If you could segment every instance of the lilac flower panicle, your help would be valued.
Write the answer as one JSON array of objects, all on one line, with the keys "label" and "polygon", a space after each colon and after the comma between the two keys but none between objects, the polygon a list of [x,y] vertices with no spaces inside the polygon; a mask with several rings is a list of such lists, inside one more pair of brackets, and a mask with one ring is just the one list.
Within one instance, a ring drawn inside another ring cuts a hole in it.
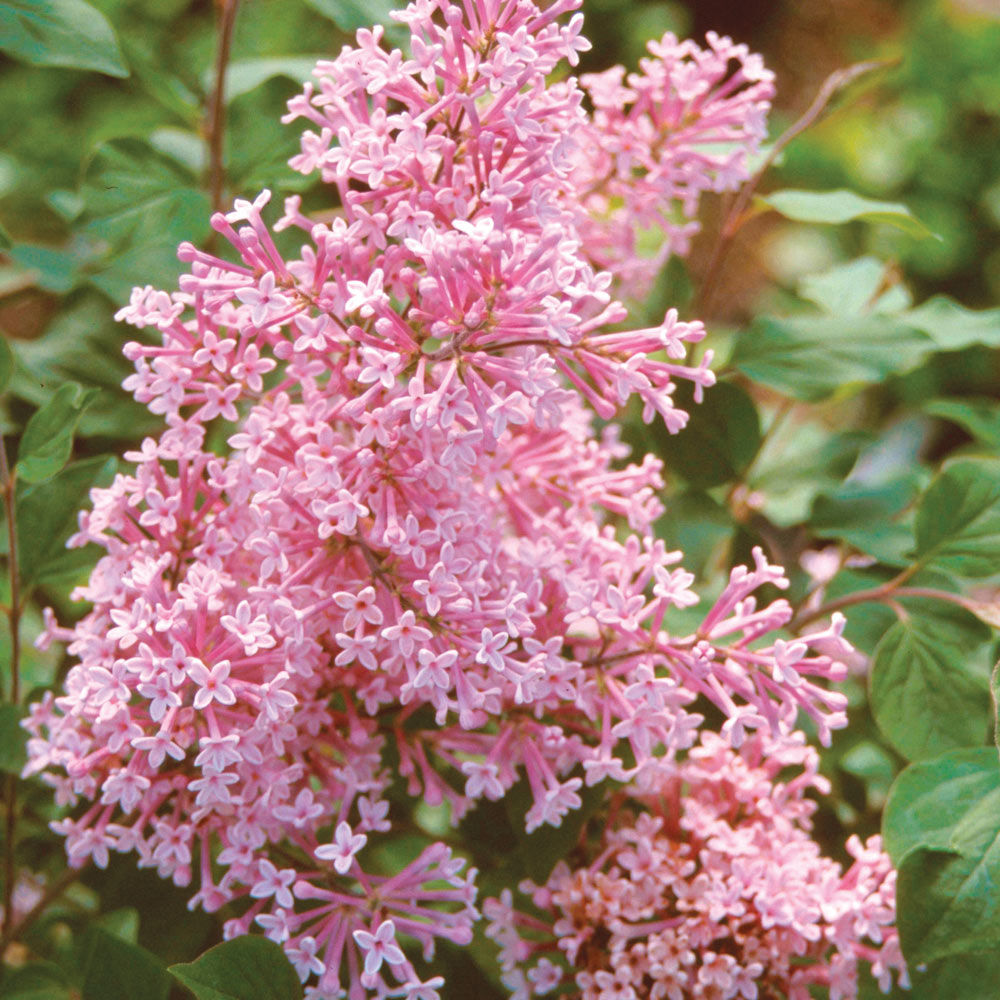
[{"label": "lilac flower panicle", "polygon": [[[815,803],[804,796],[808,790],[829,791],[828,782],[818,774],[818,757],[798,733],[773,739],[754,734],[737,752],[717,734],[705,732],[684,763],[664,759],[655,780],[622,794],[588,863],[572,867],[561,861],[544,886],[525,881],[519,888],[525,901],[517,908],[510,890],[484,904],[488,934],[499,947],[504,981],[513,996],[525,1000],[559,988],[585,1000],[629,998],[743,1000],[780,995],[793,1000],[808,1000],[820,986],[832,1000],[858,996],[859,963],[867,962],[883,990],[909,983],[895,928],[895,874],[877,836],[865,843],[854,837],[846,847],[855,861],[848,870],[821,855],[808,833]],[[777,780],[792,767],[798,773],[788,781]]]},{"label": "lilac flower panicle", "polygon": [[[313,220],[293,195],[269,228],[270,191],[211,218],[234,252],[231,260],[183,243],[178,256],[191,267],[174,293],[139,287],[117,317],[160,338],[125,345],[135,370],[124,385],[166,425],[124,457],[136,467],[93,495],[71,544],[96,543],[105,553],[75,597],[93,606],[72,630],[48,620],[41,642],[64,641],[75,660],[62,692],[32,706],[27,774],[40,774],[71,813],[56,824],[74,866],[126,851],[192,893],[191,906],[227,913],[226,936],[259,931],[281,944],[314,999],[375,996],[435,1000],[443,980],[417,971],[441,940],[467,945],[477,918],[475,869],[436,842],[399,871],[385,872],[372,848],[394,832],[387,793],[394,781],[456,822],[480,799],[499,800],[522,777],[532,790],[525,829],[561,824],[587,785],[629,781],[641,800],[700,751],[698,697],[720,709],[732,748],[787,737],[805,712],[823,737],[845,722],[845,698],[826,686],[844,675],[843,620],[793,640],[779,632],[792,616],[787,601],[761,602],[759,588],[788,583],[757,549],[753,568],[738,567],[693,634],[671,630],[671,610],[698,604],[692,577],[653,535],[662,471],[654,458],[630,465],[613,429],[597,432],[593,414],[609,419],[633,398],[675,433],[688,418],[672,397],[678,380],[711,387],[710,353],[692,355],[705,329],[670,310],[658,326],[625,330],[628,312],[615,295],[639,292],[668,254],[685,251],[701,192],[735,188],[763,135],[773,79],[746,48],[710,34],[706,48],[665,35],[635,71],[548,82],[555,68],[587,49],[575,0],[539,7],[525,0],[417,0],[395,16],[411,32],[407,49],[389,49],[378,27],[318,66],[284,120],[306,122],[294,168],[329,185],[332,209]],[[545,995],[565,974],[549,958],[529,968],[520,995]],[[738,973],[705,955],[699,968],[719,987]],[[657,233],[659,251],[640,258],[635,232]],[[271,234],[288,229],[301,248],[283,256]],[[206,442],[210,424],[228,443],[221,455]]]}]

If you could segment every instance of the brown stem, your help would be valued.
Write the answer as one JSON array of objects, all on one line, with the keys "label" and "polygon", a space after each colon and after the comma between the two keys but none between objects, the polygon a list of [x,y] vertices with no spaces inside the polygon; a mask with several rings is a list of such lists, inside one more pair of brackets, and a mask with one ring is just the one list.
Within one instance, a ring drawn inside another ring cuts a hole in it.
[{"label": "brown stem", "polygon": [[809,108],[797,121],[778,138],[758,170],[745,184],[733,202],[721,230],[703,280],[696,311],[699,316],[708,316],[717,285],[717,278],[735,235],[744,221],[746,211],[763,175],[772,165],[789,143],[818,120],[836,94],[860,77],[874,70],[894,65],[896,61],[877,60],[862,62],[837,70],[826,79]]},{"label": "brown stem", "polygon": [[11,599],[7,612],[10,631],[11,645],[10,669],[11,675],[11,702],[17,704],[20,697],[20,584],[18,562],[18,552],[15,507],[16,476],[11,474],[5,443],[0,436],[0,492],[2,492],[7,524],[8,538],[8,569],[10,580]]},{"label": "brown stem", "polygon": [[810,611],[797,614],[788,625],[789,629],[797,633],[804,626],[816,620],[827,617],[835,611],[862,603],[886,601],[899,597],[931,597],[964,604],[964,600],[958,595],[929,588],[906,588],[902,585],[919,571],[922,565],[918,562],[906,568],[891,580],[877,587],[853,592],[828,602]]},{"label": "brown stem", "polygon": [[219,0],[218,31],[218,45],[216,54],[214,87],[208,111],[207,134],[209,157],[208,181],[213,212],[221,211],[224,206],[223,196],[225,179],[224,158],[225,118],[226,111],[225,90],[226,71],[230,56],[232,37],[239,0]]},{"label": "brown stem", "polygon": [[6,809],[5,826],[4,857],[3,927],[3,937],[5,940],[13,921],[13,904],[15,873],[15,857],[14,848],[16,837],[18,780],[16,775],[7,775],[4,780]]},{"label": "brown stem", "polygon": [[896,599],[886,599],[886,605],[896,614],[897,618],[900,622],[904,623],[910,620],[910,615],[902,605]]},{"label": "brown stem", "polygon": [[[10,637],[11,702],[16,706],[20,697],[20,589],[15,502],[16,476],[11,474],[5,443],[0,434],[0,491],[3,495],[8,533],[8,569],[10,581],[11,598],[7,613]],[[13,903],[18,779],[14,774],[5,779],[5,795],[6,813],[4,851],[4,931],[10,926],[13,918]]]}]

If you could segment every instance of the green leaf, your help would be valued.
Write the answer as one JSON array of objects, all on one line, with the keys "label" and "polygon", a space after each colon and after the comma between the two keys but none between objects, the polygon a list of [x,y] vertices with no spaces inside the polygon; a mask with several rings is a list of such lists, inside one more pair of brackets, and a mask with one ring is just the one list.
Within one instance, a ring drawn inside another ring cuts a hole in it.
[{"label": "green leaf", "polygon": [[0,224],[0,251],[4,251],[8,250],[13,246],[12,241],[8,233],[4,227]]},{"label": "green leaf", "polygon": [[587,820],[604,800],[605,790],[600,784],[590,787],[583,786],[578,791],[581,801],[581,806],[568,812],[557,828],[545,823],[528,834],[525,829],[525,816],[533,803],[533,795],[526,779],[522,779],[509,790],[502,801],[517,842],[517,849],[526,872],[535,882],[543,883],[548,879],[557,862],[565,857],[578,841]]},{"label": "green leaf", "polygon": [[89,283],[113,301],[118,303],[127,301],[132,289],[137,285],[151,284],[158,288],[175,288],[181,272],[181,266],[177,259],[177,246],[180,240],[174,241],[171,236],[146,242],[138,240],[121,251],[114,253],[97,265],[89,276]]},{"label": "green leaf", "polygon": [[961,577],[988,577],[1000,572],[1000,460],[971,458],[957,460],[946,467],[931,484],[919,504],[915,525],[917,558],[926,565],[949,572]]},{"label": "green leaf", "polygon": [[199,98],[183,80],[169,73],[164,65],[163,53],[156,44],[160,39],[153,33],[131,33],[124,36],[122,40],[127,60],[133,72],[133,81],[153,100],[191,126],[197,127],[201,116]]},{"label": "green leaf", "polygon": [[992,837],[981,839],[976,850],[963,854],[938,849],[919,847],[909,852],[900,863],[897,885],[897,923],[902,947],[908,962],[914,965],[971,952],[995,949],[1000,936],[1000,894],[996,891],[1000,876],[1000,811],[994,809]]},{"label": "green leaf", "polygon": [[850,190],[839,189],[831,191],[819,192],[796,190],[786,190],[773,192],[765,196],[757,196],[756,201],[773,209],[785,217],[794,221],[824,224],[842,224],[857,220],[891,225],[913,236],[925,237],[934,235],[925,225],[913,216],[908,207],[902,204],[875,200],[861,196]]},{"label": "green leaf", "polygon": [[264,114],[265,107],[270,108],[269,98],[273,100],[279,97],[284,89],[272,81],[255,92],[240,96],[231,102],[228,118],[231,140],[227,148],[227,170],[233,186],[237,189],[253,191],[272,185],[274,176],[288,176],[291,187],[283,181],[287,190],[306,190],[314,181],[302,175],[290,174],[287,169],[287,160],[296,153],[298,146],[297,138],[270,113]]},{"label": "green leaf", "polygon": [[169,972],[194,994],[197,1000],[298,1000],[302,995],[302,988],[298,978],[280,946],[265,938],[257,936],[242,936],[220,944],[208,950],[194,962],[170,966]]},{"label": "green leaf", "polygon": [[957,747],[981,745],[987,726],[987,697],[983,684],[966,670],[967,650],[939,634],[934,625],[912,618],[894,624],[885,635],[875,651],[870,674],[871,707],[879,727],[893,746],[908,760],[923,760]]},{"label": "green leaf", "polygon": [[[989,643],[993,636],[993,630],[969,609],[946,600],[923,596],[918,597],[906,596],[899,599],[899,603],[915,618],[919,620],[941,643],[954,647],[963,653],[963,662],[975,673],[980,672],[985,693],[988,670],[976,653],[984,650],[984,644]],[[929,585],[946,589],[949,581],[939,575],[926,572],[914,578],[914,586]]]},{"label": "green leaf", "polygon": [[989,796],[996,796],[1000,789],[1000,769],[995,751],[989,748],[951,750],[934,759],[910,765],[898,776],[889,793],[883,817],[882,834],[885,848],[897,866],[909,851],[917,847],[948,849],[957,826],[974,804]]},{"label": "green leaf", "polygon": [[85,204],[85,231],[107,242],[115,250],[149,244],[174,246],[185,239],[197,243],[208,234],[210,209],[208,196],[199,189],[196,175],[171,157],[155,149],[148,143],[135,138],[119,138],[100,145],[88,166],[82,191]]},{"label": "green leaf", "polygon": [[761,442],[760,422],[754,403],[745,391],[731,383],[723,382],[712,388],[704,406],[693,405],[693,392],[687,383],[678,384],[675,397],[680,405],[692,415],[682,434],[670,435],[661,424],[654,446],[669,470],[682,475],[693,488],[708,488],[733,481],[745,470],[756,454]]},{"label": "green leaf", "polygon": [[27,761],[25,745],[27,734],[20,724],[26,713],[21,707],[13,704],[0,704],[0,771],[9,774],[19,774]]},{"label": "green leaf", "polygon": [[996,399],[985,397],[964,397],[956,398],[933,399],[923,406],[924,413],[956,423],[979,441],[993,449],[1000,450],[1000,405]]},{"label": "green leaf", "polygon": [[[899,993],[899,1000],[984,1000],[996,1000],[996,985],[1000,980],[1000,951],[969,954],[948,958],[930,963],[926,970],[920,970],[914,967],[910,971],[912,990]],[[876,989],[866,1000],[884,1000],[883,995]],[[892,1000],[897,996],[894,992]]]},{"label": "green leaf", "polygon": [[333,21],[342,31],[353,32],[361,28],[369,28],[376,24],[381,24],[391,27],[395,22],[390,20],[389,13],[397,8],[393,0],[304,0],[308,6]]},{"label": "green leaf", "polygon": [[113,28],[101,12],[82,0],[0,0],[0,48],[15,58],[36,65],[95,70],[114,77],[125,77],[129,75]]},{"label": "green leaf", "polygon": [[861,451],[872,440],[866,434],[856,431],[835,432],[818,421],[806,418],[801,421],[785,421],[768,432],[749,479],[751,488],[760,490],[764,497],[763,513],[778,527],[796,526],[807,519],[814,499],[820,492],[832,490],[851,472]]},{"label": "green leaf", "polygon": [[149,136],[150,144],[158,151],[194,173],[204,173],[208,160],[208,152],[205,141],[193,131],[171,127],[164,127],[152,131]]},{"label": "green leaf", "polygon": [[93,549],[65,549],[66,540],[77,527],[77,514],[86,502],[91,486],[110,484],[118,462],[112,457],[97,457],[68,465],[56,476],[45,482],[18,490],[16,501],[19,556],[22,581],[26,587],[72,577],[93,563]]},{"label": "green leaf", "polygon": [[102,915],[95,923],[110,934],[130,944],[138,944],[138,938],[140,919],[138,911],[133,907],[122,907]]},{"label": "green leaf", "polygon": [[87,931],[82,944],[80,962],[83,983],[81,993],[84,1000],[167,1000],[171,985],[170,976],[154,955],[139,946],[129,943],[97,926],[91,926]]},{"label": "green leaf", "polygon": [[[809,518],[810,527],[818,536],[841,539],[869,554],[878,558],[895,556],[909,550],[912,544],[912,535],[908,529],[890,522],[912,502],[918,493],[917,476],[910,474],[893,477],[884,482],[871,483],[848,480],[816,497]],[[886,550],[886,543],[899,539],[903,543]]]},{"label": "green leaf", "polygon": [[[704,491],[688,490],[665,498],[665,511],[656,524],[656,535],[666,543],[670,550],[679,549],[685,553],[685,567],[699,576],[705,575],[708,565],[720,557],[733,535],[736,526],[728,509]],[[671,630],[681,630],[676,623],[677,615],[684,609],[670,609]]]},{"label": "green leaf", "polygon": [[814,402],[827,398],[852,383],[878,383],[890,374],[910,370],[935,348],[930,336],[892,318],[867,317],[832,317],[758,318],[738,339],[730,362],[750,378],[794,398]]},{"label": "green leaf", "polygon": [[52,189],[46,193],[44,201],[60,218],[67,222],[72,222],[79,216],[83,209],[83,200],[76,191],[65,189]]},{"label": "green leaf", "polygon": [[122,330],[113,321],[107,301],[94,291],[82,291],[54,317],[43,336],[31,341],[18,340],[13,344],[16,365],[9,392],[38,408],[50,400],[59,385],[69,380],[88,386],[105,389],[82,415],[76,432],[78,438],[96,436],[129,442],[139,440],[144,434],[151,433],[162,425],[162,419],[120,391],[122,380],[129,374],[130,366],[121,353]]},{"label": "green leaf", "polygon": [[73,240],[65,247],[52,247],[20,242],[11,252],[10,257],[24,269],[32,272],[38,287],[63,295],[73,290],[81,281],[83,268],[94,255],[93,241]]},{"label": "green leaf", "polygon": [[0,990],[0,996],[5,1000],[73,1000],[78,997],[64,971],[54,962],[43,961],[31,963],[20,968],[5,970]]},{"label": "green leaf", "polygon": [[997,749],[1000,750],[1000,661],[994,667],[991,675],[990,688],[993,711],[994,727],[994,743]]},{"label": "green leaf", "polygon": [[955,351],[977,344],[993,347],[1000,346],[1000,308],[982,311],[970,310],[944,296],[937,296],[899,315],[908,324],[929,336],[941,351]]},{"label": "green leaf", "polygon": [[75,429],[81,413],[98,392],[94,389],[84,390],[74,382],[60,386],[53,398],[31,417],[22,436],[18,452],[17,472],[21,480],[30,483],[39,483],[53,476],[63,467],[70,457]]},{"label": "green leaf", "polygon": [[877,258],[866,256],[837,266],[824,273],[804,277],[799,283],[798,292],[801,297],[816,304],[827,313],[836,316],[859,316],[869,314],[889,314],[905,308],[911,304],[909,292],[901,285],[884,286],[891,267]]},{"label": "green leaf", "polygon": [[[232,61],[227,68],[225,88],[227,102],[252,91],[270,79],[277,77],[285,77],[299,84],[311,78],[318,59],[329,57],[325,55],[287,55],[236,60]],[[203,80],[206,90],[210,89],[212,74],[208,72]]]},{"label": "green leaf", "polygon": [[5,337],[0,336],[0,394],[5,393],[12,377],[14,367],[14,358],[10,347]]}]

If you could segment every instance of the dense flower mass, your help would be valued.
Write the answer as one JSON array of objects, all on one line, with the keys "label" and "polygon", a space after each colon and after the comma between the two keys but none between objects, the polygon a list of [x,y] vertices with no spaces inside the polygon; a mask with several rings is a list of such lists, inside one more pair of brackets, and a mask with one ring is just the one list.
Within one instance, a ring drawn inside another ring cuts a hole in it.
[{"label": "dense flower mass", "polygon": [[[737,753],[715,734],[706,733],[684,763],[665,762],[652,785],[617,796],[599,841],[574,868],[561,861],[545,885],[523,884],[525,912],[514,908],[510,890],[485,904],[489,934],[500,945],[505,984],[522,1000],[574,983],[582,1000],[688,999],[751,1000],[770,997],[809,1000],[812,986],[828,986],[831,1000],[857,996],[859,959],[866,960],[887,991],[895,971],[905,985],[906,973],[894,927],[894,875],[876,837],[864,845],[854,837],[847,847],[855,861],[848,871],[822,856],[806,830],[815,805],[803,796],[810,787],[829,790],[817,773],[818,757],[797,738],[751,738]],[[800,772],[789,781],[778,782],[779,773],[794,768]]]},{"label": "dense flower mass", "polygon": [[[475,918],[475,874],[443,844],[432,844],[400,871],[386,871],[372,847],[392,833],[399,796],[446,804],[455,823],[478,799],[499,799],[523,776],[533,792],[524,825],[559,824],[587,786],[612,778],[651,792],[677,754],[697,744],[700,699],[723,713],[725,739],[737,748],[751,731],[787,734],[804,711],[824,738],[844,721],[845,699],[825,686],[844,675],[842,620],[797,639],[776,633],[791,617],[786,601],[757,602],[759,588],[788,584],[758,549],[753,568],[738,567],[694,633],[670,631],[670,609],[697,604],[692,577],[652,534],[661,469],[652,458],[631,466],[612,426],[597,432],[592,411],[607,419],[632,397],[677,432],[688,417],[672,400],[676,379],[711,386],[710,356],[689,357],[705,329],[670,312],[658,326],[627,330],[617,288],[637,289],[666,254],[684,249],[700,192],[735,186],[762,135],[772,78],[744,48],[711,36],[707,50],[665,35],[636,72],[547,82],[559,62],[587,48],[573,0],[541,9],[528,2],[417,0],[396,16],[412,32],[407,52],[386,49],[379,27],[319,66],[287,117],[309,121],[294,167],[328,181],[333,209],[312,220],[293,196],[271,230],[263,221],[269,191],[211,220],[236,253],[230,260],[184,244],[179,255],[192,266],[175,293],[139,288],[119,317],[160,337],[126,345],[136,370],[125,385],[168,426],[126,457],[136,468],[94,495],[74,541],[106,550],[79,597],[94,606],[74,629],[48,628],[78,659],[62,695],[33,707],[28,773],[42,773],[72,814],[58,823],[74,865],[134,850],[141,864],[194,889],[192,905],[232,911],[227,934],[259,928],[282,945],[314,996],[435,998],[441,978],[420,979],[411,945],[431,958],[437,939],[468,943]],[[662,251],[642,262],[633,243],[638,226],[658,233]],[[299,233],[300,249],[282,254],[272,233]]]}]

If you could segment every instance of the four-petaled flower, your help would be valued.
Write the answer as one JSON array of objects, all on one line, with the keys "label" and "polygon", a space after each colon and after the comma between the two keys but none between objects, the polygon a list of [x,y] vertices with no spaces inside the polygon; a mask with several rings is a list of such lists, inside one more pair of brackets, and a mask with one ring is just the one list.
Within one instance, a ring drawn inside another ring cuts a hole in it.
[{"label": "four-petaled flower", "polygon": [[236,296],[241,302],[250,307],[252,325],[261,328],[266,326],[274,319],[274,314],[288,309],[291,300],[276,289],[276,279],[273,272],[268,271],[259,279],[255,285],[237,289]]},{"label": "four-petaled flower", "polygon": [[223,706],[233,705],[236,701],[236,694],[232,686],[227,682],[231,671],[230,660],[220,660],[209,669],[200,661],[194,661],[188,668],[189,677],[199,686],[194,697],[193,706],[197,711],[207,707],[214,701]]},{"label": "four-petaled flower", "polygon": [[354,834],[346,821],[341,821],[337,826],[332,844],[318,846],[314,852],[317,857],[323,860],[332,860],[336,871],[343,875],[349,871],[354,861],[354,857],[364,846],[367,842],[367,835],[360,833]]},{"label": "four-petaled flower", "polygon": [[381,967],[383,961],[390,965],[401,965],[406,957],[395,942],[395,925],[390,918],[380,924],[374,934],[360,929],[353,932],[353,936],[358,945],[365,953],[364,973],[368,976],[373,976]]}]

